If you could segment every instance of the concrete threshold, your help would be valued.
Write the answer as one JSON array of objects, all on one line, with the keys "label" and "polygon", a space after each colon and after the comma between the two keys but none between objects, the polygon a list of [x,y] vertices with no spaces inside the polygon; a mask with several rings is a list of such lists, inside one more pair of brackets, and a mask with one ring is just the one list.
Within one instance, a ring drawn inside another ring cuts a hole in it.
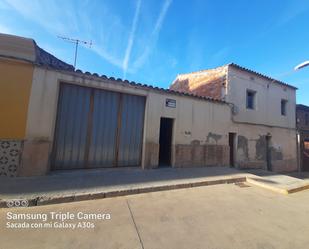
[{"label": "concrete threshold", "polygon": [[[224,177],[221,179],[212,179],[208,180],[187,182],[171,184],[157,185],[144,187],[130,188],[126,188],[114,190],[94,192],[93,191],[89,192],[69,194],[65,195],[41,195],[36,197],[28,198],[27,199],[29,206],[37,206],[55,204],[71,202],[83,201],[114,197],[132,195],[152,192],[172,190],[178,189],[198,187],[203,186],[207,186],[221,184],[226,184],[237,183],[247,181],[245,176],[236,176],[234,177]],[[0,208],[7,208],[7,200],[3,199],[4,200],[0,200]]]},{"label": "concrete threshold", "polygon": [[[251,177],[253,176],[247,177],[246,178],[246,182],[254,186],[255,186],[268,190],[278,193],[287,195],[290,194],[309,189],[309,181],[306,181],[292,177],[284,175],[279,175],[279,177],[277,176],[261,177],[257,176]],[[276,178],[278,179],[273,179]]]}]

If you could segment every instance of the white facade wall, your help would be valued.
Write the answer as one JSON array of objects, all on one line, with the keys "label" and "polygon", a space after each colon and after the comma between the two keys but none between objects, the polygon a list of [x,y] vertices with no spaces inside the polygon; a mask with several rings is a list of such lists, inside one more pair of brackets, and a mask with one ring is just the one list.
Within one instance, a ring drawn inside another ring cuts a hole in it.
[{"label": "white facade wall", "polygon": [[[226,104],[201,100],[190,97],[150,92],[148,96],[146,113],[147,117],[146,138],[146,153],[148,153],[146,160],[146,164],[151,167],[156,167],[158,160],[160,121],[160,117],[174,118],[173,146],[172,165],[183,167],[189,166],[218,165],[228,165],[228,128],[232,125],[230,107]],[[167,98],[176,99],[176,108],[165,107],[165,101]],[[223,150],[214,155],[210,155],[209,146],[213,145],[217,146]],[[217,158],[210,159],[212,156]]]},{"label": "white facade wall", "polygon": [[[234,112],[232,116],[233,127],[238,139],[240,135],[241,142],[237,141],[237,150],[236,154],[238,166],[248,168],[261,168],[266,169],[265,156],[265,138],[267,135],[271,137],[270,142],[270,147],[272,170],[277,171],[294,171],[298,169],[297,161],[295,119],[295,110],[296,104],[295,89],[283,85],[248,72],[229,66],[228,71],[225,100],[234,106]],[[247,90],[255,91],[255,110],[247,109],[246,102]],[[287,100],[286,112],[286,116],[281,115],[281,99]],[[247,143],[247,147],[243,142]]]},{"label": "white facade wall", "polygon": [[[145,119],[144,128],[142,168],[149,168],[158,167],[160,121],[161,117],[173,118],[174,122],[172,144],[172,165],[176,167],[212,165],[228,165],[228,134],[227,130],[231,125],[231,118],[230,107],[226,104],[219,102],[214,102],[186,96],[171,94],[158,90],[139,87],[125,83],[78,73],[62,72],[36,67],[34,71],[34,75],[29,106],[26,133],[26,139],[24,147],[23,161],[21,175],[25,175],[46,174],[50,169],[50,157],[54,136],[57,113],[57,107],[60,82],[70,83],[85,86],[126,93],[144,96],[146,97]],[[176,108],[165,107],[165,102],[167,98],[176,100]],[[219,150],[207,147],[208,145],[220,147]],[[205,160],[208,154],[211,156],[210,160]]]},{"label": "white facade wall", "polygon": [[[241,168],[266,168],[265,147],[265,135],[271,135],[271,147],[272,167],[273,171],[291,171],[297,169],[296,158],[295,126],[293,121],[295,98],[295,93],[289,89],[276,84],[270,84],[267,88],[267,82],[257,77],[251,82],[250,74],[242,73],[233,70],[229,71],[226,100],[234,103],[238,108],[238,113],[232,116],[231,105],[225,103],[209,101],[198,98],[176,94],[170,94],[165,91],[138,86],[122,82],[85,74],[70,72],[62,72],[36,67],[34,71],[34,75],[29,106],[25,141],[20,176],[47,174],[50,170],[50,163],[57,113],[57,107],[60,82],[68,83],[125,93],[145,96],[146,100],[142,158],[142,168],[158,168],[159,152],[160,118],[164,117],[173,119],[173,129],[171,163],[173,167],[212,166],[226,166],[230,164],[229,132],[235,133],[235,166]],[[257,91],[257,110],[246,110],[246,88]],[[280,101],[282,97],[288,100],[287,117],[281,117],[280,108]],[[167,98],[176,100],[176,108],[167,107],[165,103]]]},{"label": "white facade wall", "polygon": [[[227,92],[226,101],[235,105],[238,113],[234,117],[234,121],[248,123],[295,129],[295,114],[296,100],[295,89],[279,84],[275,82],[235,68],[230,66],[228,69],[227,86]],[[255,110],[246,109],[246,94],[247,90],[252,90],[256,92]],[[282,117],[281,113],[281,99],[287,100],[287,115]]]}]

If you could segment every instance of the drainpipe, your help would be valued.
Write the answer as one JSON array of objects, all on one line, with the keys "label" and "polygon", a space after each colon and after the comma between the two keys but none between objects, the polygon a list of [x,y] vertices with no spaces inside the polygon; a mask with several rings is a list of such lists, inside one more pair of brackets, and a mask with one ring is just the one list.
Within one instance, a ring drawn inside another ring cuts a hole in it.
[{"label": "drainpipe", "polygon": [[[297,156],[298,172],[302,171],[301,170],[301,146],[300,135],[301,131],[298,126],[297,109],[296,111],[296,120],[297,142]],[[305,61],[294,67],[294,71],[296,71],[309,66],[309,61]]]},{"label": "drainpipe", "polygon": [[299,128],[299,121],[297,112],[297,108],[295,111],[295,119],[296,123],[295,121],[296,129],[296,142],[297,162],[297,166],[298,172],[301,172],[301,143],[300,139],[301,141],[300,134],[301,132]]},{"label": "drainpipe", "polygon": [[297,145],[296,143],[297,153],[297,164],[298,172],[301,172],[301,168],[300,157],[301,157],[300,152],[301,151],[300,148],[300,133],[298,129],[296,131],[296,141]]}]

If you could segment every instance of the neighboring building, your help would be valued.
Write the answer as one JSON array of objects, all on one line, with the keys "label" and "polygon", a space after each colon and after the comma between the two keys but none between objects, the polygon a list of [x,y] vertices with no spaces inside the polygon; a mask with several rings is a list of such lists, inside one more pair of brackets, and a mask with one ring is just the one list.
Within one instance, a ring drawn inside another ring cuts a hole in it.
[{"label": "neighboring building", "polygon": [[[0,176],[16,176],[21,170],[21,163],[23,151],[27,151],[28,147],[27,134],[28,108],[32,91],[34,71],[35,67],[40,65],[46,67],[51,67],[56,69],[74,70],[72,66],[60,61],[37,46],[35,42],[31,39],[2,34],[0,34],[0,73],[1,77],[0,82],[0,111],[1,115],[0,130]],[[41,156],[33,154],[31,158],[23,159],[23,162]]]},{"label": "neighboring building", "polygon": [[[295,88],[268,79],[248,71],[238,70],[229,75],[230,79],[226,85],[238,84],[237,80],[232,84],[234,75],[246,79],[237,91],[230,94],[225,87],[220,87],[222,96],[205,97],[159,88],[90,73],[84,73],[61,61],[38,47],[33,40],[9,35],[0,35],[1,84],[0,85],[2,121],[0,125],[0,175],[23,176],[44,175],[52,170],[121,167],[129,167],[156,168],[162,166],[182,167],[205,166],[266,167],[267,157],[272,171],[289,171],[296,170],[295,122],[290,119],[295,113]],[[242,107],[246,97],[238,99],[242,90],[246,96],[246,83],[250,77],[254,77],[255,84],[250,84],[249,90],[256,92],[251,101],[258,110],[254,113],[245,115],[246,112],[255,112]],[[275,98],[261,98],[262,89],[275,94]],[[285,99],[285,115],[280,114],[280,98]],[[233,108],[228,102],[235,99]],[[265,108],[263,113],[259,108]],[[278,99],[279,107],[276,107]]]},{"label": "neighboring building", "polygon": [[234,155],[234,159],[236,167],[245,168],[262,168],[277,171],[292,171],[297,169],[295,113],[296,101],[295,92],[296,88],[287,84],[248,69],[239,66],[235,64],[228,64],[228,65],[213,69],[178,75],[170,87],[171,90],[188,93],[193,93],[200,96],[214,97],[230,103],[232,110],[232,121],[233,125],[229,128],[229,133],[232,138],[230,143],[236,146],[235,152],[229,154]]},{"label": "neighboring building", "polygon": [[22,38],[16,39],[14,36],[0,35],[0,73],[1,77],[0,84],[0,111],[1,115],[0,130],[0,175],[14,176],[19,166],[20,156],[22,148],[22,142],[25,138],[28,106],[31,90],[32,80],[34,68],[35,54],[35,48],[34,43],[31,39]]},{"label": "neighboring building", "polygon": [[301,105],[297,105],[296,110],[297,123],[297,127],[300,137],[299,141],[300,145],[300,160],[301,170],[304,171],[309,171],[309,106]]}]

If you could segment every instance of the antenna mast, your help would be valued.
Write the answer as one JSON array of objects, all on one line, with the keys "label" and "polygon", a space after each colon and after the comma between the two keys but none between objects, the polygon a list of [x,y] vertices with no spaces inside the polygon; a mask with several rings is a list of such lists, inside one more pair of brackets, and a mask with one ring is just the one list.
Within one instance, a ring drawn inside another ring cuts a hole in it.
[{"label": "antenna mast", "polygon": [[90,49],[92,45],[92,41],[89,42],[77,39],[75,39],[67,37],[58,36],[58,38],[63,39],[65,41],[70,42],[75,44],[75,48],[74,63],[74,69],[76,68],[77,54],[78,50],[78,46],[80,43],[83,44],[88,45]]}]

